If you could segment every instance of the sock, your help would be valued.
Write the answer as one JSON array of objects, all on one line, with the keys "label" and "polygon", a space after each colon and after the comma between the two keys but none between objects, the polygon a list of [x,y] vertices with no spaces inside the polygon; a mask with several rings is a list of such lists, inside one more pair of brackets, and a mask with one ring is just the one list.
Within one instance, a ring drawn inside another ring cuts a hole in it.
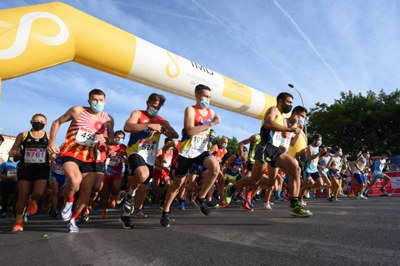
[{"label": "sock", "polygon": [[71,217],[71,221],[72,219],[75,220],[77,219],[75,218],[78,218],[81,212],[80,211],[78,212],[79,211],[74,211]]},{"label": "sock", "polygon": [[23,214],[19,215],[17,213],[16,218],[16,222],[21,222],[22,224],[23,220]]},{"label": "sock", "polygon": [[69,203],[73,203],[74,201],[74,196],[70,197],[67,197],[66,202]]},{"label": "sock", "polygon": [[298,197],[294,197],[291,199],[291,203],[290,206],[298,205],[299,198]]},{"label": "sock", "polygon": [[280,190],[276,190],[275,194],[275,198],[277,199],[281,198],[281,194],[280,196],[281,192]]}]

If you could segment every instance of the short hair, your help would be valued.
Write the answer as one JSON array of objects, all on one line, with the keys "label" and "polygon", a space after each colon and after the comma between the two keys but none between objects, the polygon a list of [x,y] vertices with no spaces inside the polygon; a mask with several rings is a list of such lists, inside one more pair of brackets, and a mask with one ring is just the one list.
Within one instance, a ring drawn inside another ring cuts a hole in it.
[{"label": "short hair", "polygon": [[306,108],[302,106],[296,106],[292,111],[292,113],[299,114],[303,112],[305,112],[307,114],[308,112]]},{"label": "short hair", "polygon": [[200,84],[196,86],[195,89],[195,94],[199,94],[202,90],[206,90],[211,91],[211,90],[208,86],[201,84]]},{"label": "short hair", "polygon": [[165,96],[161,94],[153,93],[151,94],[150,94],[147,101],[150,102],[159,101],[160,103],[160,107],[163,106],[166,100]]},{"label": "short hair", "polygon": [[174,140],[171,138],[167,138],[169,137],[165,138],[164,143],[165,144],[168,142]]},{"label": "short hair", "polygon": [[279,93],[277,97],[277,102],[280,100],[284,101],[287,99],[285,98],[292,97],[290,98],[294,99],[293,95],[289,93],[285,92],[281,92],[283,93]]},{"label": "short hair", "polygon": [[383,153],[383,155],[388,155],[386,156],[391,157],[391,152],[389,150],[385,150]]},{"label": "short hair", "polygon": [[40,113],[37,113],[33,115],[31,119],[32,121],[35,117],[39,116],[44,117],[47,122],[47,118],[44,114]]},{"label": "short hair", "polygon": [[125,132],[121,130],[117,130],[114,134],[114,136],[118,135],[119,134],[123,134],[125,138]]},{"label": "short hair", "polygon": [[0,136],[0,142],[3,142],[4,140],[4,138],[1,134]]},{"label": "short hair", "polygon": [[90,99],[92,95],[104,95],[102,96],[106,97],[106,94],[104,93],[105,92],[99,89],[92,89],[89,93],[89,99]]},{"label": "short hair", "polygon": [[335,146],[333,149],[333,152],[337,152],[343,148],[339,146]]}]

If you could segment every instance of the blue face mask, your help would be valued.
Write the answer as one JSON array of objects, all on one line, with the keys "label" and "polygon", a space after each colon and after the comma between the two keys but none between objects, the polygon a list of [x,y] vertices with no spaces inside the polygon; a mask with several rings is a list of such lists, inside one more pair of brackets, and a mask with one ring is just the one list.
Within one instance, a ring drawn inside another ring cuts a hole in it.
[{"label": "blue face mask", "polygon": [[98,113],[104,110],[104,104],[102,103],[97,102],[95,103],[91,103],[90,106],[92,110],[96,113]]},{"label": "blue face mask", "polygon": [[215,138],[215,136],[209,136],[209,142],[213,142]]},{"label": "blue face mask", "polygon": [[157,116],[158,112],[158,110],[152,107],[148,107],[146,111],[150,116]]},{"label": "blue face mask", "polygon": [[123,139],[118,138],[117,141],[118,146],[119,145],[123,143]]},{"label": "blue face mask", "polygon": [[316,143],[316,144],[318,147],[322,145],[322,141],[320,140],[319,139]]},{"label": "blue face mask", "polygon": [[202,98],[200,102],[201,107],[204,108],[208,108],[210,104],[210,99],[206,98]]}]

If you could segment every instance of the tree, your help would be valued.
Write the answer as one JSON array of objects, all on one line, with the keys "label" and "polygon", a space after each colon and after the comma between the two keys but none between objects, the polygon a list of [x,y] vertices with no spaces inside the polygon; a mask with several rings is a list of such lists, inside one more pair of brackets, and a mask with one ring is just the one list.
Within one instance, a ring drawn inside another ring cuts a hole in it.
[{"label": "tree", "polygon": [[400,154],[400,91],[397,89],[393,92],[387,95],[382,89],[378,95],[372,91],[368,91],[366,96],[359,94],[341,92],[341,98],[337,100],[330,106],[324,103],[316,103],[316,106],[310,110],[309,118],[310,122],[309,128],[315,133],[320,133],[323,137],[323,142],[328,146],[341,146],[344,152],[355,156],[363,146],[368,147],[374,154],[378,154],[385,150],[391,150],[392,154]]}]

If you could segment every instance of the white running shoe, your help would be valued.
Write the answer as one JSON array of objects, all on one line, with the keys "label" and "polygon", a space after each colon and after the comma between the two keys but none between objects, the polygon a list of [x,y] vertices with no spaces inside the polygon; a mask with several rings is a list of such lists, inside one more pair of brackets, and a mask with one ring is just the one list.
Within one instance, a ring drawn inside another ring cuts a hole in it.
[{"label": "white running shoe", "polygon": [[368,199],[368,198],[361,194],[361,195],[358,196],[357,199],[361,199],[365,200]]},{"label": "white running shoe", "polygon": [[69,233],[75,233],[79,232],[79,228],[76,224],[75,220],[73,219],[71,219],[69,225],[68,223],[68,227]]},{"label": "white running shoe", "polygon": [[71,219],[72,213],[72,209],[73,205],[72,201],[71,203],[66,202],[61,212],[61,216],[63,221],[68,221]]},{"label": "white running shoe", "polygon": [[264,204],[264,208],[267,210],[272,210],[271,206],[269,202],[265,202]]}]

